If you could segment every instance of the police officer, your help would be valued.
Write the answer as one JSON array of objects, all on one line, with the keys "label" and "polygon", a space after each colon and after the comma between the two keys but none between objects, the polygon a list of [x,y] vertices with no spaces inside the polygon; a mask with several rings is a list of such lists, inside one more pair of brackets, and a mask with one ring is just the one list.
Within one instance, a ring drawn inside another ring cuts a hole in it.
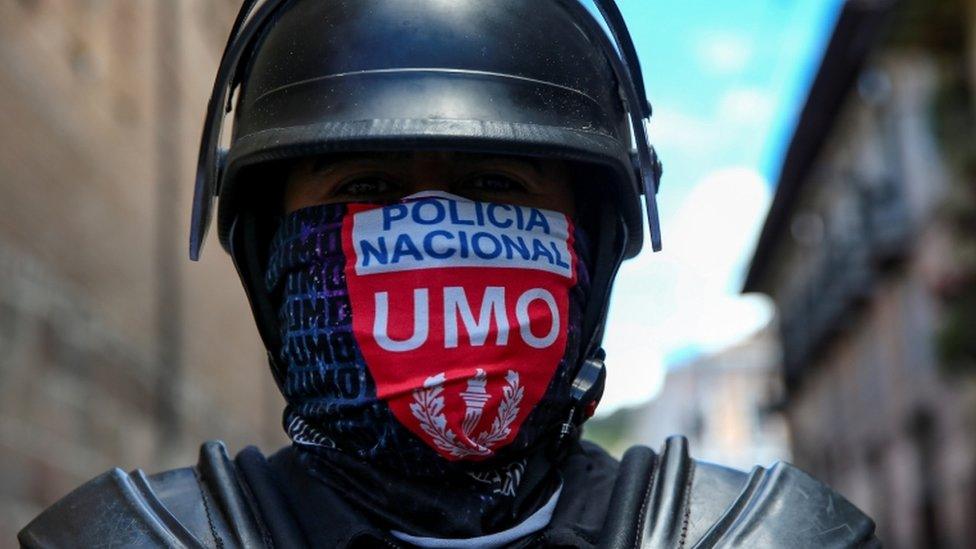
[{"label": "police officer", "polygon": [[[190,248],[196,260],[217,198],[219,239],[238,269],[268,353],[272,372],[287,401],[283,425],[293,444],[267,457],[251,446],[231,459],[220,442],[204,443],[197,466],[151,475],[113,470],[89,482],[40,515],[19,534],[24,546],[308,547],[808,547],[877,545],[872,521],[824,485],[785,463],[745,473],[691,460],[684,438],[669,439],[660,453],[636,446],[619,462],[578,436],[601,396],[605,374],[600,345],[610,291],[619,264],[642,249],[644,200],[653,250],[661,248],[655,196],[662,171],[644,130],[650,111],[633,45],[613,0],[389,0],[248,0],[241,9],[218,73],[202,142]],[[233,123],[228,150],[220,137],[227,118]]]}]

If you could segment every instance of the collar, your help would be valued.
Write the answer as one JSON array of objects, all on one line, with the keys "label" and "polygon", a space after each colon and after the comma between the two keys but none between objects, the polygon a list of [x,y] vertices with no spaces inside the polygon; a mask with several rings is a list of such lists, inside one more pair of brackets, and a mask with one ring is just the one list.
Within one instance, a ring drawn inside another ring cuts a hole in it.
[{"label": "collar", "polygon": [[[350,549],[365,547],[405,547],[404,542],[390,535],[389,530],[396,528],[349,499],[345,494],[312,475],[292,447],[287,447],[265,459],[256,448],[249,448],[239,454],[236,460],[253,492],[266,525],[276,546],[317,546]],[[575,446],[558,466],[557,471],[563,482],[547,526],[516,541],[506,541],[507,547],[536,547],[540,544],[558,544],[565,547],[591,547],[595,544],[603,525],[618,465],[615,460],[595,445],[585,442]],[[533,514],[553,500],[549,494],[529,515]],[[382,510],[384,515],[396,517],[397,507]],[[419,537],[453,537],[436,535]]]},{"label": "collar", "polygon": [[540,508],[522,522],[512,527],[496,533],[470,538],[456,539],[414,536],[397,530],[391,530],[391,535],[396,538],[419,547],[433,549],[447,549],[451,548],[460,549],[496,549],[538,532],[550,524],[551,520],[562,490],[561,484],[547,502]]}]

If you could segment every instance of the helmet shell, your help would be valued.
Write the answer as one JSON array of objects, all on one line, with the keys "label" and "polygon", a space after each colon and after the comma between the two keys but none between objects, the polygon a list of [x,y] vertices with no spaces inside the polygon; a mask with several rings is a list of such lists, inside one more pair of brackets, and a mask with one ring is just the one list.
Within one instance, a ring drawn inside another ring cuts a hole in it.
[{"label": "helmet shell", "polygon": [[219,192],[218,232],[226,248],[246,189],[260,191],[262,185],[281,185],[246,169],[271,161],[337,152],[434,149],[558,158],[583,162],[600,168],[589,184],[606,187],[607,205],[616,208],[627,229],[625,257],[634,256],[641,248],[642,224],[638,181],[631,155],[630,127],[616,79],[606,53],[591,32],[602,32],[577,0],[395,0],[295,0],[281,10],[256,43],[242,74],[225,174]]}]

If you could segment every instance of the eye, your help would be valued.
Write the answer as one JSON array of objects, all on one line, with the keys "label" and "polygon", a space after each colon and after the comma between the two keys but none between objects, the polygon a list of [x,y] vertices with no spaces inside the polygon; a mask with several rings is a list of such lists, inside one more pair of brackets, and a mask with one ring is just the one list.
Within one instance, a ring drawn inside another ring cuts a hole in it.
[{"label": "eye", "polygon": [[381,196],[390,193],[396,189],[395,183],[381,176],[374,175],[364,176],[356,177],[338,186],[334,194],[355,197],[362,197]]},{"label": "eye", "polygon": [[498,193],[519,192],[526,190],[525,184],[514,178],[505,174],[491,172],[493,173],[484,173],[468,178],[461,182],[460,187],[464,190],[478,192]]}]

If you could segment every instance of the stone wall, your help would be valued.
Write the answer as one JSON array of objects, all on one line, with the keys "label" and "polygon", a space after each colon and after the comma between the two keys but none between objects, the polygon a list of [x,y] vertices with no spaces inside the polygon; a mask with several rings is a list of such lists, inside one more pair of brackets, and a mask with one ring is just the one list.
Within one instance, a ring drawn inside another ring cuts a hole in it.
[{"label": "stone wall", "polygon": [[199,133],[217,62],[239,2],[231,0],[12,0],[0,3],[0,539],[8,540],[36,513],[85,480],[113,466],[154,470],[195,462],[198,443],[208,438],[224,438],[233,452],[251,442],[268,451],[286,442],[279,426],[283,403],[275,388],[234,268],[212,236],[202,262],[194,265],[186,259],[187,230]]}]

